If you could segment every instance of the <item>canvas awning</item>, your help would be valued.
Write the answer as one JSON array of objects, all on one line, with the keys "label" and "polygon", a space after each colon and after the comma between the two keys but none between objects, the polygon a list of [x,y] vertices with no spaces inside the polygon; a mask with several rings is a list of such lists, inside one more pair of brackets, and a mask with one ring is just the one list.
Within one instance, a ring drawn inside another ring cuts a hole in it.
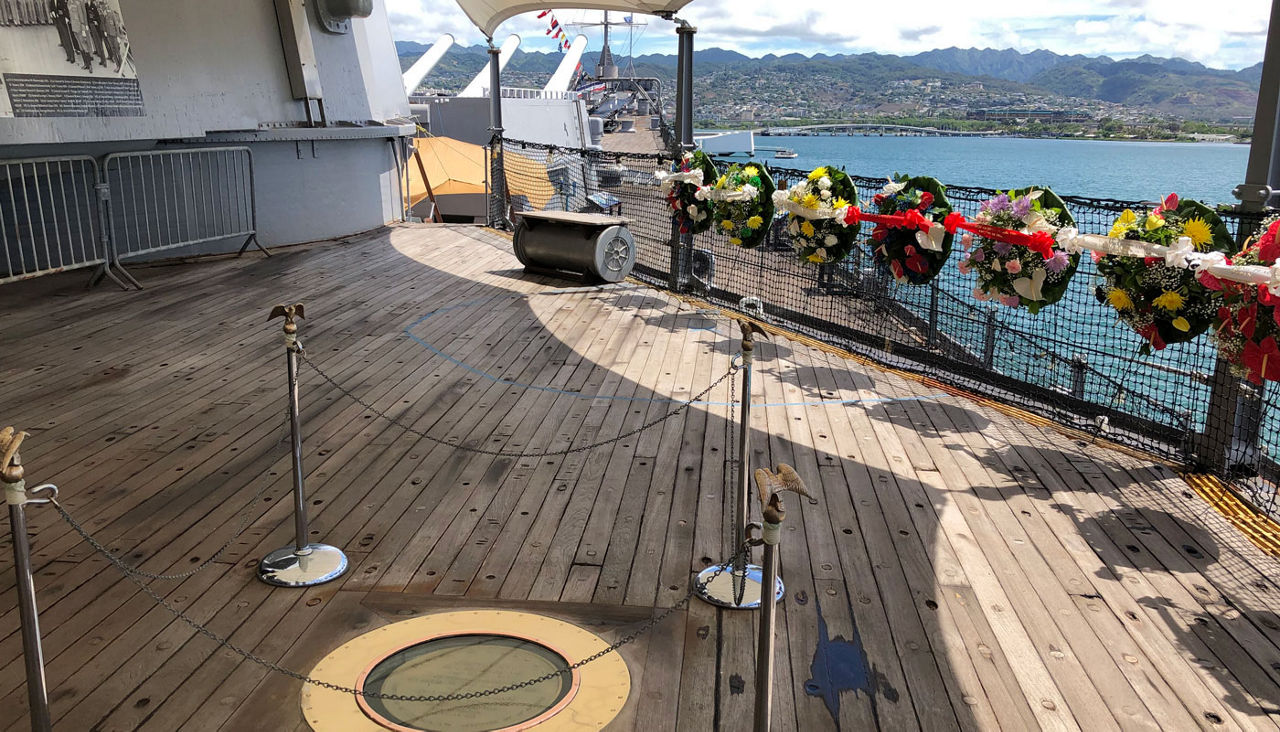
[{"label": "canvas awning", "polygon": [[503,21],[522,13],[547,9],[552,7],[563,8],[617,11],[656,15],[674,14],[692,0],[579,0],[570,4],[535,2],[516,0],[458,0],[458,4],[471,21],[488,37],[492,38],[494,31]]},{"label": "canvas awning", "polygon": [[[486,150],[481,146],[446,137],[414,138],[414,145],[433,192],[436,197],[458,194],[482,194],[486,192]],[[520,171],[519,175],[508,175],[508,186],[511,196],[526,196],[530,207],[536,210],[544,208],[556,193],[547,176],[545,166],[523,155],[506,152],[507,164]],[[409,167],[409,186],[410,204],[415,205],[428,195],[426,186],[416,162],[411,160]]]}]

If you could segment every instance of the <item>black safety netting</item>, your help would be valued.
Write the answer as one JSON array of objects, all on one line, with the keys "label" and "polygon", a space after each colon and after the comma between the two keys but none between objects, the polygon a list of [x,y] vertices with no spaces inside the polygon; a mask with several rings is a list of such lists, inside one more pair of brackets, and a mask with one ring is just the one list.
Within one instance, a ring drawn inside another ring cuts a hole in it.
[{"label": "black safety netting", "polygon": [[[574,149],[504,139],[504,165],[509,211],[552,210],[615,213],[627,218],[638,247],[634,276],[651,285],[750,314],[896,368],[911,371],[1108,439],[1160,455],[1193,469],[1210,470],[1231,481],[1259,507],[1274,513],[1276,486],[1280,479],[1280,390],[1244,383],[1229,372],[1208,335],[1141,356],[1142,339],[1094,296],[1100,277],[1086,252],[1064,298],[1036,314],[975,299],[976,276],[959,272],[960,244],[940,274],[928,285],[900,285],[873,261],[866,241],[872,226],[863,225],[858,247],[842,262],[820,265],[799,261],[789,243],[784,215],[776,215],[765,243],[756,249],[741,249],[714,230],[690,237],[677,234],[654,172],[671,169],[671,156]],[[1152,203],[1089,198],[1058,191],[1082,233],[1106,234],[1121,211],[1151,209]],[[997,190],[953,185],[945,190],[953,208],[971,219]],[[1239,242],[1256,229],[1261,216],[1218,211]],[[864,211],[886,179],[852,175]],[[768,166],[779,190],[807,176],[809,171]],[[1011,179],[1011,188],[1036,182]]]}]

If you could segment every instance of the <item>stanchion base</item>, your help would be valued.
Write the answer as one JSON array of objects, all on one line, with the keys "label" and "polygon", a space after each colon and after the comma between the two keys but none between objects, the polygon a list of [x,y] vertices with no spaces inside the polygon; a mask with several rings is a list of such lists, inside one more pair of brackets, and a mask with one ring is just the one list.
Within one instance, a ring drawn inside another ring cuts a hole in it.
[{"label": "stanchion base", "polygon": [[[728,566],[723,564],[707,567],[698,574],[694,593],[703,600],[717,606],[732,609],[755,609],[761,606],[763,571],[759,565],[747,564],[741,603],[735,603],[735,580]],[[776,580],[775,602],[781,600],[786,592],[781,577]]]},{"label": "stanchion base", "polygon": [[267,584],[286,587],[296,587],[318,585],[335,579],[343,574],[348,566],[348,559],[340,549],[324,544],[310,544],[303,550],[299,551],[293,545],[272,552],[260,561],[258,569],[258,578]]}]

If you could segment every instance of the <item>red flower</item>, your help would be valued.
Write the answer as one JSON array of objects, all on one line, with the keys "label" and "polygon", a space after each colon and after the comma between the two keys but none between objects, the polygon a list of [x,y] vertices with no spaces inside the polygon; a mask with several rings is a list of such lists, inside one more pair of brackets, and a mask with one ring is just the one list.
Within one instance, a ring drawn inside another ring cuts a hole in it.
[{"label": "red flower", "polygon": [[873,196],[873,203],[877,205],[882,204],[885,199],[884,194],[878,193]]},{"label": "red flower", "polygon": [[871,238],[876,241],[882,241],[887,237],[887,232],[884,226],[878,224],[873,231],[871,235]]},{"label": "red flower", "polygon": [[917,251],[914,245],[907,245],[904,249],[904,253],[909,257],[915,256]]},{"label": "red flower", "polygon": [[1147,267],[1151,267],[1164,261],[1161,257],[1145,257],[1143,261]]},{"label": "red flower", "polygon": [[1248,379],[1256,384],[1261,384],[1262,379],[1280,381],[1280,348],[1277,344],[1275,338],[1269,336],[1258,343],[1252,341],[1246,342],[1241,361],[1249,370]]},{"label": "red flower", "polygon": [[1259,303],[1265,306],[1274,306],[1280,303],[1280,299],[1271,293],[1267,285],[1259,284],[1257,287],[1257,299]]},{"label": "red flower", "polygon": [[1155,350],[1163,350],[1167,345],[1163,340],[1159,333],[1158,329],[1154,323],[1143,327],[1138,331],[1148,342]]},{"label": "red flower", "polygon": [[901,262],[898,260],[894,259],[889,261],[890,268],[895,278],[900,280],[904,278],[904,271]]},{"label": "red flower", "polygon": [[1254,335],[1257,322],[1257,304],[1252,304],[1244,308],[1240,309],[1236,316],[1240,333],[1246,337],[1252,339]]},{"label": "red flower", "polygon": [[934,196],[928,190],[920,193],[920,203],[919,208],[922,210],[929,208],[934,202]]},{"label": "red flower", "polygon": [[1196,277],[1201,285],[1211,290],[1218,291],[1223,290],[1223,282],[1218,278],[1210,273],[1206,270],[1202,270],[1197,273]]},{"label": "red flower", "polygon": [[1259,256],[1264,264],[1269,264],[1273,263],[1280,258],[1280,220],[1271,225],[1265,233],[1261,235],[1258,241],[1258,250]]},{"label": "red flower", "polygon": [[1230,309],[1224,306],[1220,306],[1217,312],[1218,331],[1224,337],[1229,337],[1233,335],[1235,330]]},{"label": "red flower", "polygon": [[925,274],[928,270],[928,261],[922,256],[916,254],[908,257],[906,264],[907,268],[919,274]]}]

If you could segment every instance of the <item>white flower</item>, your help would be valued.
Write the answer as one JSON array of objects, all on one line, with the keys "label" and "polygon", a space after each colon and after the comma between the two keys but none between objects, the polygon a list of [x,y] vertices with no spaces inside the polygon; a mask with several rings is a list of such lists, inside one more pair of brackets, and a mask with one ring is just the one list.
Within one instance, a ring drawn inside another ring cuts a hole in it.
[{"label": "white flower", "polygon": [[831,188],[832,182],[830,178],[824,175],[818,182],[818,187],[822,190],[827,190]]},{"label": "white flower", "polygon": [[794,235],[799,234],[799,224],[798,220],[793,218],[788,225],[787,230],[789,234]]},{"label": "white flower", "polygon": [[1053,232],[1053,227],[1041,213],[1033,211],[1021,218],[1028,232],[1045,231]]},{"label": "white flower", "polygon": [[754,200],[758,194],[758,189],[750,184],[744,184],[739,191],[746,196],[748,200]]},{"label": "white flower", "polygon": [[888,196],[894,195],[906,187],[907,183],[905,182],[895,182],[891,180],[888,180],[887,184],[883,187],[881,192],[885,195]]},{"label": "white flower", "polygon": [[820,197],[824,200],[830,200],[832,193],[828,190],[822,190],[820,193]]},{"label": "white flower", "polygon": [[824,248],[819,248],[813,253],[816,255],[823,261],[827,261],[828,257],[827,250]]},{"label": "white flower", "polygon": [[687,212],[692,216],[696,216],[698,212],[698,208],[695,204],[691,204],[687,206]]},{"label": "white flower", "polygon": [[824,238],[825,245],[829,247],[833,247],[837,244],[837,240],[835,236],[831,234],[827,234]]}]

